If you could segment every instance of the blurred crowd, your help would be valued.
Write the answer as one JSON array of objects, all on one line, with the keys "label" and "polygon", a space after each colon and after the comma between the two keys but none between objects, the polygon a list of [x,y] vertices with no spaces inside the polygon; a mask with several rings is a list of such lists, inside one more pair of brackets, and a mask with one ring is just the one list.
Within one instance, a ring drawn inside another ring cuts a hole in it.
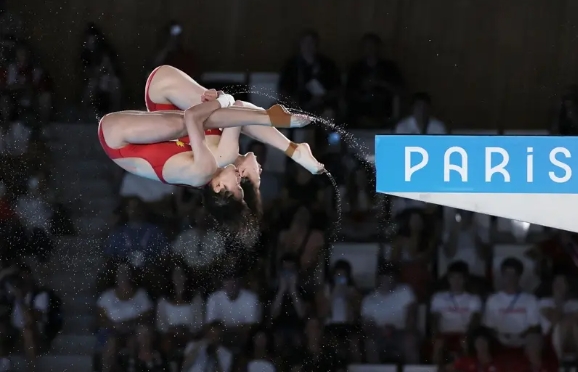
[{"label": "blurred crowd", "polygon": [[[349,364],[430,364],[449,371],[554,371],[578,350],[578,303],[575,285],[578,256],[577,235],[545,228],[532,235],[524,224],[522,238],[504,232],[501,219],[376,194],[374,166],[354,153],[340,138],[319,128],[290,133],[308,140],[316,157],[333,173],[338,185],[336,190],[325,176],[314,176],[289,161],[280,168],[264,167],[262,183],[264,214],[260,241],[253,248],[242,247],[216,231],[208,223],[198,195],[177,187],[121,173],[118,179],[119,203],[101,247],[107,259],[98,276],[96,309],[94,369],[106,372],[169,371],[173,372],[240,371],[346,371]],[[0,7],[0,241],[0,371],[7,371],[9,353],[24,353],[33,371],[37,356],[45,352],[62,327],[61,301],[58,294],[37,284],[35,272],[22,262],[25,255],[43,262],[49,259],[55,237],[76,233],[66,209],[50,191],[51,161],[46,139],[46,124],[52,117],[52,83],[28,44],[23,41],[21,21]],[[309,30],[302,35],[297,50],[280,71],[279,90],[282,99],[321,116],[349,123],[349,128],[387,129],[406,134],[443,134],[448,130],[443,122],[433,116],[432,96],[424,92],[409,95],[400,68],[381,54],[382,41],[375,33],[362,36],[360,57],[343,75],[331,58],[322,54],[318,34]],[[123,108],[123,80],[115,50],[95,24],[86,27],[81,49],[82,103],[85,109],[98,115]],[[182,26],[172,22],[150,65],[170,64],[195,77],[199,72],[192,53],[181,43]],[[574,134],[577,122],[577,90],[570,87],[557,108],[552,133]],[[349,242],[355,251],[368,243],[379,247],[376,260],[360,268],[347,256],[334,258],[333,249],[339,242]],[[495,266],[495,245],[504,244],[531,244],[529,251],[505,257]],[[250,141],[244,150],[255,153],[263,166],[269,162],[269,147]],[[539,281],[527,286],[520,279],[530,271]],[[370,276],[369,284],[357,280]]]}]

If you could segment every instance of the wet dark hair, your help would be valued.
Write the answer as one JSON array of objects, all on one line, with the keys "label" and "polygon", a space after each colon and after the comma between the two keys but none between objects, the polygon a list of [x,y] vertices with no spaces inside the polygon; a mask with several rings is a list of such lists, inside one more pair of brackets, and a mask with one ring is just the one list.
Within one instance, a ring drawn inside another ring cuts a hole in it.
[{"label": "wet dark hair", "polygon": [[236,199],[230,191],[223,190],[218,193],[214,191],[212,185],[210,183],[201,189],[204,206],[210,217],[215,221],[217,229],[230,236],[236,241],[242,243],[244,246],[251,247],[256,243],[259,235],[259,226],[257,216],[254,214],[245,201]]},{"label": "wet dark hair", "polygon": [[260,191],[258,187],[250,181],[246,176],[241,179],[241,186],[243,190],[244,194],[244,200],[248,207],[250,209],[257,221],[261,221],[263,214],[262,204]]}]

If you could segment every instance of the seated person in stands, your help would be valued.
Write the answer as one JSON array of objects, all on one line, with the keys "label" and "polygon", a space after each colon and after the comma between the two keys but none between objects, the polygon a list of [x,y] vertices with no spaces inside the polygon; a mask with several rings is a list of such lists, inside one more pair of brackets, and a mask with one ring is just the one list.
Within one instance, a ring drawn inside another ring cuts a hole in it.
[{"label": "seated person in stands", "polygon": [[466,291],[467,280],[469,275],[468,265],[462,261],[456,261],[449,266],[447,275],[449,284],[449,290],[435,293],[432,299],[430,309],[432,317],[431,322],[434,339],[433,362],[438,366],[442,361],[443,355],[447,352],[459,355],[463,354],[465,348],[466,334],[479,325],[482,306],[482,302],[479,296],[471,294]]},{"label": "seated person in stands", "polygon": [[136,330],[136,335],[130,338],[128,349],[128,353],[124,353],[120,355],[116,372],[161,372],[168,371],[169,366],[162,353],[156,347],[156,339],[154,329],[149,325],[139,325]]},{"label": "seated person in stands", "polygon": [[536,369],[542,364],[542,348],[540,322],[540,316],[537,299],[534,295],[523,291],[520,286],[520,278],[524,270],[523,263],[516,258],[510,257],[503,261],[500,267],[503,285],[501,290],[489,296],[485,305],[483,321],[483,325],[492,330],[498,340],[502,353],[507,357],[513,360],[528,358]]},{"label": "seated person in stands", "polygon": [[247,341],[252,327],[261,321],[261,314],[262,307],[256,294],[248,290],[241,288],[241,283],[239,275],[233,274],[223,279],[223,285],[222,289],[215,292],[210,295],[207,300],[206,311],[206,323],[221,322],[225,328],[222,333],[224,344],[241,348],[245,347]]},{"label": "seated person in stands", "polygon": [[23,350],[27,358],[29,370],[34,371],[36,367],[36,360],[39,354],[46,351],[49,347],[51,340],[48,336],[47,332],[48,318],[48,313],[50,309],[50,296],[48,292],[38,287],[33,277],[30,267],[21,265],[18,276],[9,278],[8,286],[12,289],[13,301],[11,320],[11,328],[8,333],[13,345],[17,345],[18,349]]},{"label": "seated person in stands", "polygon": [[359,328],[357,325],[359,318],[362,296],[352,277],[352,268],[349,262],[345,260],[337,260],[332,268],[330,274],[327,278],[323,289],[318,291],[316,297],[316,308],[318,315],[324,319],[327,333],[335,336],[345,355],[349,355],[351,360],[355,362],[361,362],[360,339]]},{"label": "seated person in stands", "polygon": [[411,287],[404,284],[399,283],[400,268],[389,262],[384,262],[379,266],[376,290],[365,297],[362,302],[361,309],[361,315],[363,328],[366,338],[366,354],[368,363],[377,364],[387,362],[402,362],[416,365],[419,361],[417,326],[417,302]]},{"label": "seated person in stands", "polygon": [[542,330],[547,339],[551,340],[552,345],[559,359],[560,359],[567,353],[574,353],[578,352],[578,300],[571,297],[569,281],[569,276],[564,272],[558,272],[554,276],[551,286],[551,291],[549,295],[544,297],[539,300]]},{"label": "seated person in stands", "polygon": [[122,263],[117,266],[116,273],[116,283],[115,287],[104,291],[99,297],[97,303],[99,318],[99,330],[97,336],[100,347],[104,347],[102,355],[102,372],[109,372],[113,369],[118,351],[122,341],[126,341],[127,336],[132,334],[138,325],[151,323],[152,317],[153,304],[149,298],[145,290],[137,286],[130,266],[126,263]]},{"label": "seated person in stands", "polygon": [[448,371],[463,372],[489,372],[502,371],[504,366],[496,356],[496,343],[491,331],[485,328],[478,328],[469,335],[467,339],[467,347],[466,354],[458,359],[450,366],[446,366]]},{"label": "seated person in stands", "polygon": [[182,368],[182,372],[200,372],[209,371],[232,372],[233,354],[222,344],[221,339],[224,330],[222,324],[218,322],[213,322],[206,327],[206,331],[204,336],[201,340],[192,342],[188,344],[185,350],[185,359]]},{"label": "seated person in stands", "polygon": [[146,221],[147,214],[142,200],[135,198],[128,198],[126,202],[124,210],[126,220],[125,224],[112,230],[107,239],[105,247],[105,253],[108,257],[116,259],[126,259],[135,267],[142,267],[148,264],[154,263],[154,260],[164,253],[168,246],[168,242],[162,230],[157,226]]},{"label": "seated person in stands", "polygon": [[302,333],[300,331],[304,325],[307,304],[306,299],[307,295],[305,291],[301,286],[299,282],[299,264],[296,256],[289,253],[285,255],[281,258],[280,267],[278,271],[277,284],[276,288],[271,294],[267,302],[271,304],[270,310],[270,314],[272,325],[272,329],[274,333],[275,347],[278,353],[284,354],[293,350],[300,346]]},{"label": "seated person in stands", "polygon": [[196,287],[196,283],[192,281],[191,274],[186,266],[182,263],[178,263],[171,268],[170,275],[170,281],[168,291],[158,300],[157,307],[156,322],[158,331],[161,333],[161,341],[163,349],[167,357],[171,358],[174,356],[180,357],[182,351],[188,340],[200,332],[203,325],[203,321],[204,301]]},{"label": "seated person in stands", "polygon": [[29,178],[26,193],[18,197],[15,206],[15,211],[25,228],[29,239],[29,245],[28,252],[37,256],[40,262],[45,262],[48,258],[53,246],[51,232],[51,222],[53,214],[53,210],[46,194],[46,176],[42,174],[38,174]]}]

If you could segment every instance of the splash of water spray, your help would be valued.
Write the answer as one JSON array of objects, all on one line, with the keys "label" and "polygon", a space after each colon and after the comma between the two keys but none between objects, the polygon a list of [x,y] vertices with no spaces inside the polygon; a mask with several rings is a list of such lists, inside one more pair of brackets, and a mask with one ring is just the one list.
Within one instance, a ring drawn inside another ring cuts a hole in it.
[{"label": "splash of water spray", "polygon": [[[304,110],[300,108],[291,107],[295,105],[289,97],[280,96],[279,93],[269,89],[262,88],[259,90],[248,88],[245,86],[232,85],[223,89],[231,94],[255,94],[269,98],[273,101],[279,102],[287,107],[289,111],[293,113],[306,115],[312,118],[314,122],[318,123],[329,129],[338,133],[341,139],[351,151],[350,154],[357,158],[366,169],[366,171],[375,172],[374,168],[368,164],[366,160],[371,153],[368,147],[361,143],[349,132],[342,126],[329,119],[320,117]],[[335,226],[340,226],[336,230],[341,230],[341,224],[342,220],[341,213],[342,204],[341,197],[337,183],[330,173],[326,172],[335,190],[338,203],[338,219]],[[337,242],[337,231],[332,238]]]},{"label": "splash of water spray", "polygon": [[336,243],[338,240],[339,232],[341,231],[342,217],[342,206],[341,195],[338,184],[335,179],[329,171],[325,171],[324,173],[329,179],[335,191],[336,203],[337,216],[334,222],[332,243]]}]

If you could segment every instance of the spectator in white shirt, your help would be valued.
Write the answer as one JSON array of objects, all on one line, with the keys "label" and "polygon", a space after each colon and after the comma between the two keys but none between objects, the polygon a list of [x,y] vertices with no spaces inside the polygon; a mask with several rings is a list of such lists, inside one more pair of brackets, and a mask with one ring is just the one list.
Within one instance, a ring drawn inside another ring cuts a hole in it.
[{"label": "spectator in white shirt", "polygon": [[180,257],[192,268],[201,268],[211,264],[225,249],[225,240],[222,234],[215,230],[211,220],[207,218],[205,209],[200,206],[189,213],[190,227],[179,234],[172,246],[173,253]]},{"label": "spectator in white shirt", "polygon": [[38,259],[43,262],[48,258],[53,246],[50,229],[51,225],[51,219],[53,215],[53,211],[43,191],[43,179],[41,175],[37,175],[32,177],[28,180],[27,191],[24,195],[19,196],[16,202],[15,211],[19,219],[23,224],[26,229],[30,242],[31,249],[33,254],[37,255]]},{"label": "spectator in white shirt", "polygon": [[211,323],[217,321],[222,322],[225,328],[225,332],[223,336],[223,340],[227,345],[234,344],[238,347],[243,347],[248,339],[249,334],[252,326],[258,324],[261,319],[261,305],[256,294],[248,290],[241,288],[240,278],[234,275],[223,280],[223,289],[215,292],[210,295],[207,301],[206,314],[206,323]]},{"label": "spectator in white shirt", "polygon": [[171,282],[167,294],[158,300],[156,319],[157,329],[161,332],[162,340],[163,350],[167,356],[177,349],[183,348],[188,340],[195,334],[201,331],[203,324],[203,319],[204,303],[202,298],[199,293],[195,290],[195,286],[191,279],[191,275],[186,266],[183,264],[177,263],[172,269],[170,273]]},{"label": "spectator in white shirt", "polygon": [[564,353],[571,352],[578,353],[578,300],[570,298],[568,276],[562,273],[555,275],[552,284],[551,295],[540,299],[539,304],[541,315],[541,320],[542,330],[545,335],[551,335],[553,347],[560,359]]},{"label": "spectator in white shirt", "polygon": [[150,179],[137,176],[129,172],[125,172],[120,189],[120,196],[124,198],[136,197],[142,200],[146,205],[148,210],[157,215],[161,216],[165,216],[168,212],[173,210],[173,203],[176,186],[162,183]]},{"label": "spectator in white shirt", "polygon": [[504,260],[501,265],[501,274],[503,282],[503,289],[489,296],[486,303],[484,311],[483,324],[494,331],[503,349],[512,355],[519,354],[523,350],[530,361],[535,365],[540,363],[542,351],[541,347],[540,316],[537,298],[533,295],[522,291],[520,287],[520,278],[524,270],[523,263],[518,259],[510,257]]},{"label": "spectator in white shirt", "polygon": [[221,340],[223,332],[223,325],[217,321],[208,325],[205,337],[199,341],[192,342],[188,344],[185,350],[185,357],[182,368],[182,372],[204,372],[208,371],[215,372],[229,372],[232,370],[233,354],[227,348],[222,345]]},{"label": "spectator in white shirt", "polygon": [[455,261],[448,269],[447,277],[449,284],[449,290],[435,293],[431,300],[432,326],[432,333],[435,339],[434,343],[433,358],[436,365],[442,362],[443,355],[447,352],[459,354],[465,351],[466,335],[470,330],[474,329],[476,325],[479,325],[482,307],[482,303],[480,297],[466,292],[466,286],[469,275],[468,265],[462,261]]},{"label": "spectator in white shirt", "polygon": [[443,122],[431,116],[431,110],[432,102],[431,97],[428,93],[422,92],[414,94],[412,98],[412,114],[409,116],[403,119],[396,125],[395,132],[397,134],[446,134],[446,128]]},{"label": "spectator in white shirt", "polygon": [[363,327],[366,338],[366,346],[367,359],[369,363],[376,364],[387,362],[400,362],[415,364],[419,362],[418,343],[418,337],[416,333],[417,311],[417,305],[415,295],[410,287],[398,282],[400,273],[399,268],[390,263],[383,263],[379,269],[377,281],[378,285],[375,291],[364,298],[361,307],[361,315]]},{"label": "spectator in white shirt", "polygon": [[116,272],[116,285],[114,288],[104,291],[99,297],[97,301],[99,316],[100,327],[98,336],[101,346],[107,345],[102,355],[102,366],[103,372],[109,372],[113,367],[120,340],[133,332],[139,323],[146,323],[150,320],[153,308],[153,304],[149,298],[145,290],[136,286],[131,268],[128,264],[123,263],[118,265]]}]

